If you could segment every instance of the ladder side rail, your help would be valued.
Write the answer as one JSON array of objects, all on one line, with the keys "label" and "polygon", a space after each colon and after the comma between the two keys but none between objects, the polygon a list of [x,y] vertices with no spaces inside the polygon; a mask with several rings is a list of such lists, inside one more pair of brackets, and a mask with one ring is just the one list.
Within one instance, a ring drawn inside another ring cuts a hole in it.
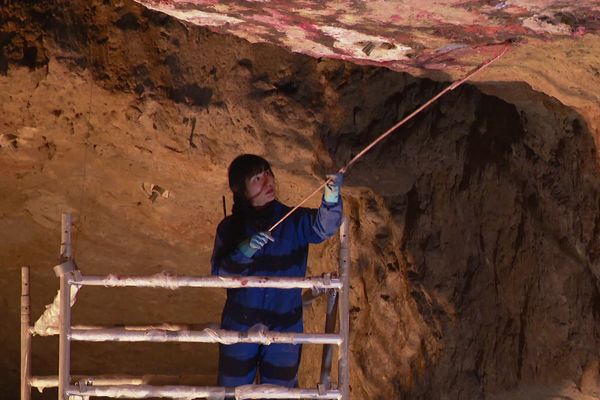
[{"label": "ladder side rail", "polygon": [[30,321],[30,285],[29,281],[30,273],[28,265],[21,268],[21,352],[20,375],[20,400],[31,400],[31,387],[30,383],[31,371],[31,344]]},{"label": "ladder side rail", "polygon": [[[325,389],[330,389],[331,387],[330,377],[333,357],[333,346],[329,344],[323,345],[322,356],[322,360],[320,375],[320,386]],[[338,293],[335,291],[330,291],[328,295],[326,311],[325,333],[334,333],[336,326],[336,317],[338,305]]]},{"label": "ladder side rail", "polygon": [[350,258],[350,245],[348,221],[344,216],[340,230],[340,247],[339,274],[342,280],[342,287],[339,291],[339,310],[340,334],[342,337],[342,343],[339,348],[338,377],[338,387],[342,394],[342,400],[350,400],[349,391],[349,280]]},{"label": "ladder side rail", "polygon": [[71,318],[70,295],[70,286],[67,275],[71,273],[64,273],[60,278],[60,308],[59,331],[59,385],[58,400],[69,400],[68,396],[66,395],[66,391],[70,383],[70,332]]},{"label": "ladder side rail", "polygon": [[69,280],[73,276],[72,272],[74,268],[71,241],[72,222],[70,213],[63,213],[61,219],[61,229],[60,264],[55,267],[55,273],[59,276],[60,282],[60,304],[59,327],[59,365],[58,400],[68,400],[67,390],[70,385],[70,342],[69,338],[71,321],[71,290]]}]

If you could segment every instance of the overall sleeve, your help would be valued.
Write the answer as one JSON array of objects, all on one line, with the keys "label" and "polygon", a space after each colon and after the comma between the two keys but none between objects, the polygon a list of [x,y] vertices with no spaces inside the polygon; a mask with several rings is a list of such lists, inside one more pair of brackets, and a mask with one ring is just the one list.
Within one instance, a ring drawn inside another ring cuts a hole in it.
[{"label": "overall sleeve", "polygon": [[343,207],[341,195],[337,203],[330,203],[323,200],[319,209],[306,210],[307,212],[302,215],[299,222],[299,233],[301,238],[307,243],[320,243],[332,236],[336,233],[341,224],[343,213]]},{"label": "overall sleeve", "polygon": [[236,244],[231,244],[227,234],[226,224],[220,223],[217,229],[211,262],[211,274],[214,275],[224,276],[229,275],[247,275],[249,268],[253,261],[253,259],[246,256],[240,251]]}]

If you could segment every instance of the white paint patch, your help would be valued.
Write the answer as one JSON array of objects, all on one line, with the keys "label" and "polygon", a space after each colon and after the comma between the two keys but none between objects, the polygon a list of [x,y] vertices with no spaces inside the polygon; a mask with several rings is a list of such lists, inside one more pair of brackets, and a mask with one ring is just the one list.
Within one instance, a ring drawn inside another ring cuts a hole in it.
[{"label": "white paint patch", "polygon": [[288,26],[285,32],[287,36],[283,39],[283,43],[294,51],[304,52],[310,55],[327,56],[334,56],[335,54],[330,48],[308,38],[305,30],[299,27],[293,26]]},{"label": "white paint patch", "polygon": [[570,26],[566,24],[562,23],[557,23],[551,22],[553,17],[542,15],[537,15],[524,19],[522,25],[527,28],[537,33],[549,33],[559,35],[571,35],[572,31]]},{"label": "white paint patch", "polygon": [[324,33],[332,37],[336,40],[334,47],[343,50],[349,55],[355,58],[383,62],[389,61],[406,60],[408,53],[412,50],[410,47],[395,43],[390,39],[384,37],[365,34],[360,32],[343,28],[330,26],[320,26],[319,29]]},{"label": "white paint patch", "polygon": [[227,24],[231,24],[233,25],[242,23],[246,21],[224,14],[204,12],[204,11],[191,9],[183,10],[175,9],[172,5],[166,6],[156,6],[145,3],[147,2],[137,1],[140,3],[149,8],[169,15],[181,20],[191,22],[198,25],[207,26],[222,26]]},{"label": "white paint patch", "polygon": [[[59,290],[52,303],[45,306],[46,310],[34,324],[34,331],[36,335],[45,336],[55,335],[59,334],[60,304],[60,290]],[[81,286],[72,285],[70,288],[70,303],[72,307],[76,300],[76,296]]]}]

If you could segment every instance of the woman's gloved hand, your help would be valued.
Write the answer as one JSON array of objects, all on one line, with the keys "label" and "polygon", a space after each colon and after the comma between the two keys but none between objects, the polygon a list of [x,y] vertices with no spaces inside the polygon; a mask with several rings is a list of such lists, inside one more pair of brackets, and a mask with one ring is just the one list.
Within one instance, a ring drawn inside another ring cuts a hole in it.
[{"label": "woman's gloved hand", "polygon": [[329,203],[337,203],[339,199],[340,190],[343,183],[343,177],[344,177],[342,173],[333,174],[327,175],[327,178],[331,180],[328,182],[324,189],[324,200]]},{"label": "woman's gloved hand", "polygon": [[274,239],[268,231],[263,231],[255,234],[241,243],[238,248],[246,257],[250,258],[254,256],[256,252],[262,248],[266,245],[268,241],[274,242]]}]

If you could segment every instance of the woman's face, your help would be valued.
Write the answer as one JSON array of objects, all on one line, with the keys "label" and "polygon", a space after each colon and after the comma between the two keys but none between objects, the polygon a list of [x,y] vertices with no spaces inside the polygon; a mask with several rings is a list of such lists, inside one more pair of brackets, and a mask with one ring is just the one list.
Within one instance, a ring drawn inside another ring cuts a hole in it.
[{"label": "woman's face", "polygon": [[261,207],[274,200],[276,195],[274,177],[271,170],[265,170],[246,179],[246,188],[245,195],[253,207]]}]

